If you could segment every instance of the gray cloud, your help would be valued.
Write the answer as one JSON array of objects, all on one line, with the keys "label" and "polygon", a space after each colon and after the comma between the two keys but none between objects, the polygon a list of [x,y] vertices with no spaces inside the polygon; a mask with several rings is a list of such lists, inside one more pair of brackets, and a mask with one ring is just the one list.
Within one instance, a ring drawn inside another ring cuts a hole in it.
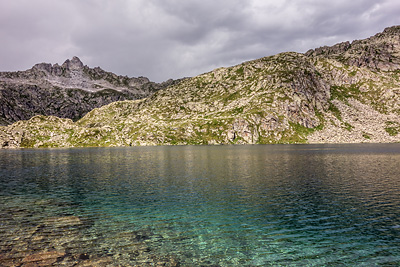
[{"label": "gray cloud", "polygon": [[0,3],[0,71],[27,69],[39,62],[61,63],[66,59],[76,55],[86,64],[92,67],[99,66],[106,70],[119,74],[131,76],[146,76],[156,81],[195,75],[223,66],[238,64],[244,61],[258,58],[286,51],[304,52],[312,48],[344,41],[365,38],[381,31],[386,27],[400,24],[400,2],[393,0],[372,1],[368,0],[338,0],[334,1],[312,0],[283,0],[279,1],[257,0],[243,1],[239,0],[114,0],[5,0]]}]

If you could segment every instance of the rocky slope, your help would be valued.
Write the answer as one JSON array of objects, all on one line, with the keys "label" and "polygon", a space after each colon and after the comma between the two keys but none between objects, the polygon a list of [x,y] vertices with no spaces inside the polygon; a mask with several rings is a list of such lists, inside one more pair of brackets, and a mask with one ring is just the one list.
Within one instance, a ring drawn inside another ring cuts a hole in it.
[{"label": "rocky slope", "polygon": [[61,66],[57,64],[53,65],[45,63],[37,64],[32,68],[26,71],[12,72],[0,72],[0,125],[6,125],[21,120],[25,120],[37,115],[51,115],[76,120],[82,118],[86,113],[95,108],[117,101],[139,99],[146,97],[158,90],[175,82],[173,80],[160,84],[150,82],[146,77],[133,78],[129,78],[125,76],[118,76],[112,73],[105,71],[98,67],[92,68],[83,65],[79,58],[75,57],[70,60],[66,60]]},{"label": "rocky slope", "polygon": [[383,32],[364,40],[311,50],[304,54],[288,52],[247,62],[228,68],[222,68],[191,78],[159,91],[147,98],[134,101],[120,101],[93,110],[77,122],[53,117],[37,116],[27,121],[20,121],[10,126],[0,128],[0,147],[57,147],[102,146],[163,145],[186,144],[257,144],[280,143],[338,143],[371,142],[400,142],[400,130],[400,26],[395,26],[387,29]]}]

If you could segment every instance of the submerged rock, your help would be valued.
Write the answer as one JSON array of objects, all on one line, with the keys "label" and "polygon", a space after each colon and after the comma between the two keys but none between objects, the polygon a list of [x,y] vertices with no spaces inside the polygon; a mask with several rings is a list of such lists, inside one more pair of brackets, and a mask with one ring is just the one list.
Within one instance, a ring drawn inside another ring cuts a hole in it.
[{"label": "submerged rock", "polygon": [[62,260],[65,255],[66,255],[65,252],[57,251],[42,251],[30,255],[25,257],[21,262],[22,263],[21,267],[42,266],[48,266]]},{"label": "submerged rock", "polygon": [[79,217],[75,216],[66,216],[62,217],[55,217],[49,218],[44,221],[44,225],[48,226],[59,227],[65,227],[78,226],[82,226],[83,224],[83,223]]}]

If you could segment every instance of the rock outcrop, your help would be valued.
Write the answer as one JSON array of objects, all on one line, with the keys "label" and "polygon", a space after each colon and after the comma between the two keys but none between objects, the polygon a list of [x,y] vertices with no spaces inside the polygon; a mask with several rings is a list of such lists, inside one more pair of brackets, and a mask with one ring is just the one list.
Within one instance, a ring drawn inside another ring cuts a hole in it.
[{"label": "rock outcrop", "polygon": [[311,50],[304,54],[290,52],[246,62],[229,68],[220,68],[198,76],[181,81],[140,100],[115,102],[93,110],[76,122],[70,120],[53,117],[37,116],[27,121],[20,121],[9,126],[0,128],[0,147],[63,147],[159,145],[216,144],[318,143],[400,142],[400,27],[396,26],[367,39]]},{"label": "rock outcrop", "polygon": [[4,72],[0,73],[0,125],[7,125],[20,120],[25,120],[37,115],[50,115],[77,120],[81,118],[88,112],[94,108],[97,108],[116,101],[140,99],[147,97],[158,90],[166,87],[176,82],[171,80],[160,84],[152,82],[146,77],[130,78],[125,76],[121,76],[105,71],[98,67],[90,68],[82,63],[79,58],[74,57],[70,60],[66,60],[62,65],[43,63],[37,64],[27,71],[11,72]]},{"label": "rock outcrop", "polygon": [[400,38],[399,34],[400,30],[400,26],[393,26],[385,29],[383,32],[364,40],[356,40],[351,43],[349,41],[337,44],[331,47],[327,47],[327,46],[307,51],[306,56],[320,56],[336,60],[346,65],[358,67],[365,67],[377,71],[394,71],[400,69]]}]

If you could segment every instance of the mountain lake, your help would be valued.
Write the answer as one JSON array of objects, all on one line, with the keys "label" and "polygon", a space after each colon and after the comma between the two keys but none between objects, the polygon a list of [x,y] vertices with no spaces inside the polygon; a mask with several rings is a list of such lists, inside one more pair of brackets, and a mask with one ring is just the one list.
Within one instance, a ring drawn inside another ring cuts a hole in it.
[{"label": "mountain lake", "polygon": [[400,265],[400,144],[345,144],[341,145],[269,145],[219,146],[161,146],[151,147],[0,150],[0,266],[351,266]]}]

